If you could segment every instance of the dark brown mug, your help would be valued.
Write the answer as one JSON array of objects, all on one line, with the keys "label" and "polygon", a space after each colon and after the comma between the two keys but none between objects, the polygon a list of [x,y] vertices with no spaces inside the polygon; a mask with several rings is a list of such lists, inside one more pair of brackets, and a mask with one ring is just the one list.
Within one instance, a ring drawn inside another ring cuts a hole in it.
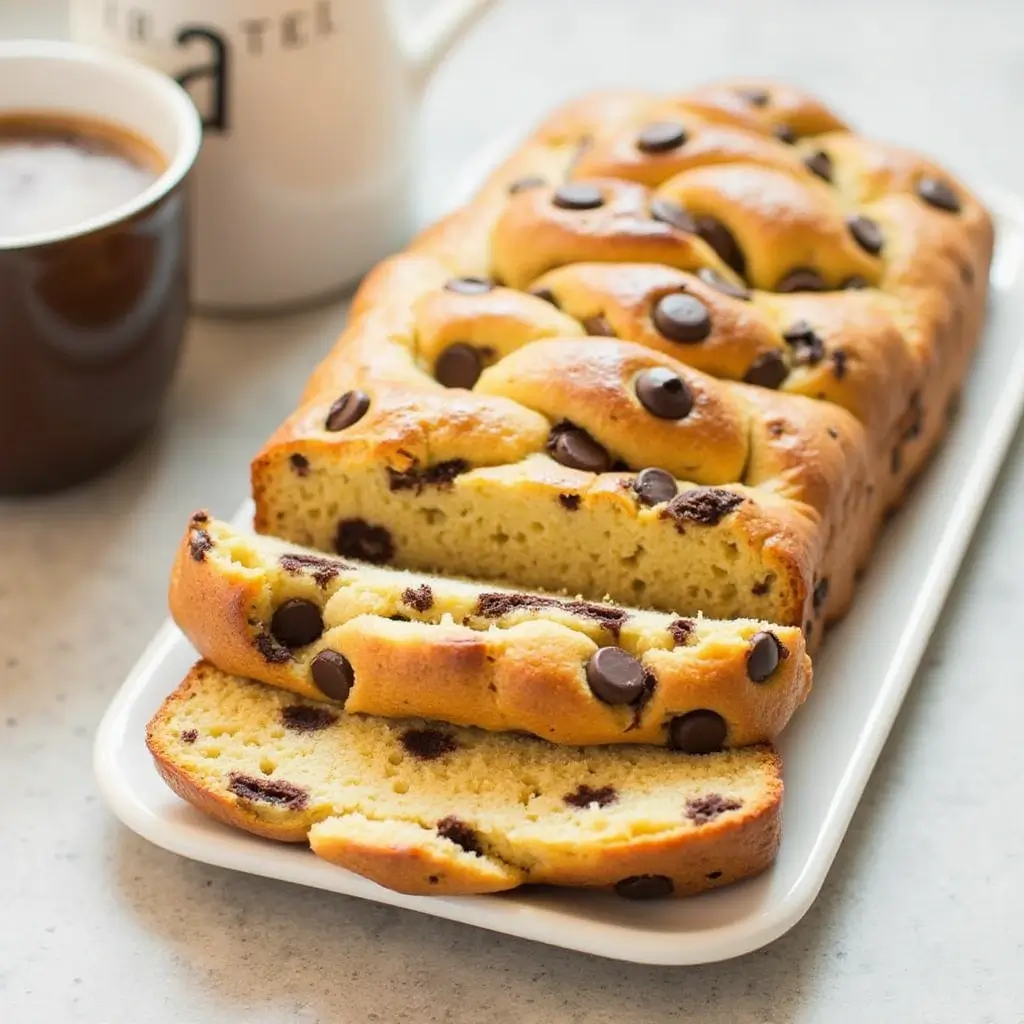
[{"label": "dark brown mug", "polygon": [[187,180],[201,145],[200,118],[187,94],[170,78],[132,61],[71,44],[25,41],[0,44],[0,111],[102,121],[148,141],[161,154],[161,169],[150,185],[128,202],[65,230],[0,239],[0,494],[30,493],[61,488],[88,478],[117,462],[144,436],[158,418],[178,361],[188,309]]}]

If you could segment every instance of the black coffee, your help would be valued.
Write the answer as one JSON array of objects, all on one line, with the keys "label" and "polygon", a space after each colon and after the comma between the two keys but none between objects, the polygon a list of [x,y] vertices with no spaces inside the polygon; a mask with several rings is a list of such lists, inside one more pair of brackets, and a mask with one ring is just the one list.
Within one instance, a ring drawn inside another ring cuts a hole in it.
[{"label": "black coffee", "polygon": [[71,230],[132,200],[157,179],[166,161],[151,143],[128,130],[101,120],[54,113],[17,112],[0,115],[0,244],[10,244],[40,233]]}]

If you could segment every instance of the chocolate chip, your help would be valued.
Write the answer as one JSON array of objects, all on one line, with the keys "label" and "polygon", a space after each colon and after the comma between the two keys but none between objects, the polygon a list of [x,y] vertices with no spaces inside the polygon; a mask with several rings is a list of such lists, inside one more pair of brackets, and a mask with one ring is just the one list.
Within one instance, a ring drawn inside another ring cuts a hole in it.
[{"label": "chocolate chip", "polygon": [[406,751],[411,755],[423,760],[435,760],[458,749],[458,744],[453,736],[440,730],[425,728],[416,728],[405,731],[401,737],[401,742]]},{"label": "chocolate chip", "polygon": [[839,435],[838,431],[833,427],[829,426],[827,429],[827,432],[832,439],[838,439]]},{"label": "chocolate chip", "polygon": [[783,332],[783,338],[792,349],[792,360],[795,365],[815,365],[821,361],[824,356],[824,345],[822,340],[815,332],[809,322],[800,318]]},{"label": "chocolate chip", "polygon": [[767,105],[770,99],[768,91],[761,87],[751,86],[741,88],[737,90],[738,95],[755,107],[763,107]]},{"label": "chocolate chip", "polygon": [[180,737],[182,742],[190,745],[195,743],[198,737],[198,731],[195,729],[189,729],[181,732]]},{"label": "chocolate chip", "polygon": [[211,536],[206,530],[198,529],[194,529],[190,531],[189,540],[189,549],[191,557],[198,562],[204,561],[206,553],[212,549],[213,543]]},{"label": "chocolate chip", "polygon": [[712,268],[705,267],[699,269],[697,273],[698,278],[712,288],[730,297],[744,301],[749,301],[753,295],[750,290],[729,280]]},{"label": "chocolate chip", "polygon": [[961,207],[960,199],[950,186],[943,181],[933,177],[927,176],[921,178],[917,184],[917,193],[920,198],[933,207],[949,212],[955,213],[960,211]]},{"label": "chocolate chip", "polygon": [[485,278],[473,276],[463,276],[450,279],[444,285],[445,290],[464,295],[475,295],[484,294],[494,289],[494,282]]},{"label": "chocolate chip", "polygon": [[585,784],[581,784],[573,791],[563,796],[563,802],[568,805],[580,808],[586,808],[595,803],[600,807],[608,806],[616,801],[618,795],[616,789],[612,786],[604,786],[600,788],[594,788]]},{"label": "chocolate chip", "polygon": [[500,618],[519,610],[530,609],[556,608],[598,623],[616,638],[629,617],[628,612],[615,606],[582,601],[568,601],[542,595],[510,592],[481,593],[478,598],[476,613],[485,618]]},{"label": "chocolate chip", "polygon": [[190,517],[190,522],[196,525],[201,525],[206,524],[209,520],[209,514],[204,511],[197,511]]},{"label": "chocolate chip", "polygon": [[315,581],[320,587],[324,587],[342,571],[352,571],[354,567],[335,559],[317,555],[300,552],[282,554],[279,558],[279,563],[284,570],[290,574],[297,575],[310,571]]},{"label": "chocolate chip", "polygon": [[674,884],[668,876],[650,875],[629,876],[614,884],[614,890],[618,896],[626,899],[637,900],[659,899],[670,896],[674,890]]},{"label": "chocolate chip", "polygon": [[819,150],[805,158],[804,163],[805,167],[814,174],[828,183],[832,183],[833,171],[833,165],[830,156],[822,150]]},{"label": "chocolate chip", "polygon": [[427,487],[436,487],[440,489],[449,489],[456,477],[468,471],[470,467],[469,463],[461,459],[442,460],[442,461],[422,469],[414,465],[411,469],[400,471],[387,467],[388,485],[391,491],[414,490],[418,495]]},{"label": "chocolate chip", "polygon": [[282,664],[290,661],[292,657],[288,649],[281,644],[268,632],[260,631],[254,638],[254,645],[267,662],[273,664]]},{"label": "chocolate chip", "polygon": [[863,290],[870,287],[870,282],[865,278],[859,275],[853,275],[842,280],[841,287],[844,290]]},{"label": "chocolate chip", "polygon": [[655,154],[670,151],[683,145],[687,138],[686,133],[682,125],[676,122],[662,121],[647,125],[638,135],[636,143],[638,150],[648,154]]},{"label": "chocolate chip", "polygon": [[552,198],[552,203],[557,207],[569,210],[583,211],[601,207],[604,203],[604,199],[600,190],[595,186],[584,183],[565,183],[557,187]]},{"label": "chocolate chip", "polygon": [[845,377],[847,368],[847,355],[844,349],[837,349],[832,353],[833,373],[836,379],[840,380]]},{"label": "chocolate chip", "polygon": [[774,672],[783,656],[784,647],[774,634],[770,632],[764,631],[755,634],[751,639],[746,658],[748,677],[757,684],[766,681]]},{"label": "chocolate chip", "polygon": [[823,577],[814,588],[812,601],[815,612],[819,612],[827,599],[830,585],[828,577]]},{"label": "chocolate chip", "polygon": [[546,186],[547,182],[543,177],[536,175],[527,175],[515,180],[508,185],[508,194],[516,194],[520,192],[542,187]]},{"label": "chocolate chip", "polygon": [[408,606],[422,613],[427,611],[433,606],[433,595],[431,587],[425,583],[417,587],[409,587],[404,590],[402,594],[402,601]]},{"label": "chocolate chip", "polygon": [[343,430],[357,422],[366,414],[370,405],[370,398],[365,392],[358,390],[353,390],[345,393],[332,404],[325,421],[325,430],[332,432],[337,432]]},{"label": "chocolate chip", "polygon": [[339,717],[327,708],[308,705],[291,705],[283,708],[281,712],[282,721],[285,727],[297,732],[314,732],[321,731],[334,724]]},{"label": "chocolate chip", "polygon": [[316,686],[324,695],[344,704],[354,683],[354,671],[348,659],[340,653],[332,650],[321,650],[311,661],[311,675]]},{"label": "chocolate chip", "polygon": [[610,469],[611,459],[607,451],[585,431],[570,424],[561,424],[552,429],[547,444],[547,451],[554,460],[567,467],[593,473],[601,473]]},{"label": "chocolate chip", "polygon": [[799,267],[793,269],[782,278],[776,286],[776,290],[781,293],[810,292],[819,292],[827,290],[825,281],[817,271],[811,268]]},{"label": "chocolate chip", "polygon": [[309,460],[303,455],[299,453],[294,453],[289,456],[290,463],[298,476],[303,477],[308,476],[309,464]]},{"label": "chocolate chip", "polygon": [[641,471],[633,481],[632,488],[641,504],[650,507],[672,500],[678,494],[678,488],[675,478],[665,470],[654,467],[649,467]]},{"label": "chocolate chip", "polygon": [[554,293],[549,289],[545,288],[537,288],[529,290],[529,294],[552,305],[557,309],[561,308],[558,300]]},{"label": "chocolate chip", "polygon": [[320,608],[312,602],[304,599],[290,599],[278,607],[272,617],[270,624],[270,632],[278,642],[289,648],[301,647],[313,642],[321,636],[323,631],[323,621]]},{"label": "chocolate chip", "polygon": [[695,626],[694,620],[681,618],[675,620],[668,625],[668,630],[673,639],[674,643],[679,646],[685,645],[693,634]]},{"label": "chocolate chip", "polygon": [[792,127],[786,124],[778,124],[773,130],[774,136],[780,141],[786,144],[791,145],[795,144],[798,140],[797,134]]},{"label": "chocolate chip", "polygon": [[853,215],[847,219],[847,226],[853,237],[860,247],[870,254],[875,255],[881,252],[884,244],[884,237],[878,223],[872,219],[862,215]]},{"label": "chocolate chip", "polygon": [[437,822],[436,829],[438,835],[452,842],[465,851],[478,855],[482,855],[483,851],[476,833],[470,826],[455,816],[449,815]]},{"label": "chocolate chip", "polygon": [[586,669],[587,682],[594,695],[601,701],[610,705],[620,705],[632,703],[644,692],[644,668],[638,660],[620,647],[604,647],[598,649],[589,659]]},{"label": "chocolate chip", "polygon": [[739,809],[742,805],[741,801],[731,798],[725,798],[715,792],[700,797],[688,799],[685,810],[685,816],[693,820],[696,825],[703,825],[726,812]]},{"label": "chocolate chip", "polygon": [[439,356],[435,364],[435,376],[439,383],[449,388],[457,388],[472,389],[478,380],[482,371],[482,361],[478,350],[467,343],[457,342],[445,348]]},{"label": "chocolate chip", "polygon": [[650,204],[650,214],[653,219],[671,226],[686,233],[696,234],[698,230],[696,222],[692,216],[681,206],[673,202],[660,198],[654,198]]},{"label": "chocolate chip", "polygon": [[558,496],[559,503],[568,511],[578,511],[581,501],[581,495],[577,494],[561,493]]},{"label": "chocolate chip", "polygon": [[686,382],[676,373],[664,367],[652,367],[642,372],[637,378],[635,386],[637,397],[644,408],[654,416],[661,419],[679,420],[685,418],[692,411],[694,403],[692,392]]},{"label": "chocolate chip", "polygon": [[727,726],[722,716],[711,710],[702,709],[689,712],[671,720],[669,727],[669,743],[672,748],[688,754],[706,754],[721,750],[727,734]]},{"label": "chocolate chip", "polygon": [[230,775],[229,790],[237,796],[243,799],[262,802],[295,810],[299,810],[305,807],[308,799],[308,792],[301,787],[283,780],[273,780],[255,777],[242,773],[235,772]]},{"label": "chocolate chip", "polygon": [[718,255],[723,261],[741,277],[745,276],[745,258],[735,238],[726,226],[714,217],[704,215],[696,218],[698,232],[703,239]]},{"label": "chocolate chip", "polygon": [[684,521],[711,526],[716,525],[743,502],[743,496],[725,489],[716,487],[693,488],[675,497],[661,513],[662,518],[673,518],[681,530]]},{"label": "chocolate chip", "polygon": [[389,532],[385,527],[371,525],[361,518],[340,520],[335,538],[335,550],[341,555],[364,560],[376,564],[388,562],[394,556],[394,546]]},{"label": "chocolate chip", "polygon": [[581,322],[584,328],[589,336],[595,336],[616,337],[615,332],[605,315],[599,314],[591,317],[584,318]]},{"label": "chocolate chip", "polygon": [[652,321],[659,332],[671,340],[683,343],[694,343],[702,341],[709,336],[711,329],[711,321],[707,307],[696,297],[685,293],[673,292],[660,298],[655,305],[652,314]]},{"label": "chocolate chip", "polygon": [[787,378],[789,371],[788,367],[780,352],[773,349],[757,356],[742,380],[747,383],[771,389],[777,389]]}]

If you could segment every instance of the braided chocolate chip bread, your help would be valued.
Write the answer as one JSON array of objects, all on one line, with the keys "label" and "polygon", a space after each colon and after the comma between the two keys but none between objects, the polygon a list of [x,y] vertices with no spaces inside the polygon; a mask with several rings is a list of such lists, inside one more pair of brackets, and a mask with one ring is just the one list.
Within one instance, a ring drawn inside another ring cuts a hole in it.
[{"label": "braided chocolate chip bread", "polygon": [[494,892],[532,883],[611,888],[624,898],[683,897],[758,873],[771,863],[778,848],[782,786],[777,755],[766,745],[698,757],[649,747],[583,748],[555,746],[533,738],[405,720],[337,714],[338,708],[234,677],[200,661],[149,723],[147,741],[161,775],[178,795],[223,822],[275,840],[309,843],[316,854],[397,891],[425,894]]},{"label": "braided chocolate chip bread", "polygon": [[375,567],[318,554],[272,538],[242,533],[199,512],[191,521],[178,553],[170,587],[171,614],[202,655],[224,670],[317,699],[331,699],[346,710],[395,717],[412,715],[500,731],[524,731],[561,744],[658,744],[696,754],[763,742],[777,737],[810,689],[811,669],[800,630],[746,620],[726,621],[691,619]]},{"label": "braided chocolate chip bread", "polygon": [[812,645],[850,602],[856,569],[866,560],[877,528],[940,436],[980,332],[992,244],[991,218],[965,186],[922,157],[855,135],[817,101],[782,85],[732,81],[676,98],[620,92],[587,98],[556,113],[494,174],[476,199],[377,268],[358,291],[348,329],[308,382],[300,404],[252,463],[257,530],[374,562],[482,576],[674,611],[802,624]]}]

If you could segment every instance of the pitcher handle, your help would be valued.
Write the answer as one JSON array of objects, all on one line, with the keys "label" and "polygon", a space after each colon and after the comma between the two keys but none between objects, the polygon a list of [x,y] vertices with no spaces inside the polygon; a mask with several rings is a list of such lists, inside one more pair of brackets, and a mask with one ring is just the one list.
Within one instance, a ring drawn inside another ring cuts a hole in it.
[{"label": "pitcher handle", "polygon": [[440,0],[408,33],[408,40],[405,48],[414,86],[419,90],[425,86],[434,71],[460,39],[497,0]]}]

